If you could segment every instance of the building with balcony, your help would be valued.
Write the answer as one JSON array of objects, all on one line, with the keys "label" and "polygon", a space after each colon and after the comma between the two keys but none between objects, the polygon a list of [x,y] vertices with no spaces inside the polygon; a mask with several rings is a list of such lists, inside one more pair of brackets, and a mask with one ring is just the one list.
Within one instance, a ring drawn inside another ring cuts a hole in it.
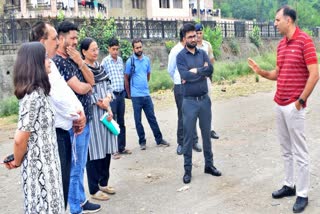
[{"label": "building with balcony", "polygon": [[76,17],[94,17],[100,14],[105,17],[107,17],[107,9],[106,5],[107,1],[97,0],[0,0],[0,7],[2,15],[14,15],[17,19],[22,17],[27,18],[33,18],[41,16],[44,17],[55,17],[62,14],[67,18]]},{"label": "building with balcony", "polygon": [[210,20],[214,15],[220,17],[219,12],[217,13],[213,8],[213,0],[199,0],[200,10],[199,15],[197,12],[197,0],[0,0],[0,14],[5,15],[13,15],[17,18],[33,18],[41,16],[44,17],[55,17],[59,15],[62,15],[67,18],[84,17],[95,17],[100,14],[103,17],[120,17],[125,18],[132,17],[154,19],[170,19],[185,20],[199,18],[202,20]]}]

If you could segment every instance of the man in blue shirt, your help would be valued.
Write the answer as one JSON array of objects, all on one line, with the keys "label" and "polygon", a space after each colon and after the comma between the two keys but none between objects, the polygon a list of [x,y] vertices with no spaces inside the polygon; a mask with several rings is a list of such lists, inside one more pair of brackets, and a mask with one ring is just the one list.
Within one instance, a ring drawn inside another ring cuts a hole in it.
[{"label": "man in blue shirt", "polygon": [[183,183],[191,183],[192,157],[192,150],[194,131],[196,128],[196,124],[198,117],[203,141],[203,149],[205,160],[205,165],[204,172],[216,176],[221,176],[221,172],[214,167],[213,162],[213,157],[210,134],[211,124],[211,101],[208,95],[208,87],[206,78],[213,74],[213,67],[205,51],[196,48],[197,44],[196,37],[196,30],[193,24],[188,23],[183,26],[182,34],[186,45],[184,49],[178,54],[176,59],[179,72],[184,85],[182,110],[183,118],[183,128],[184,140],[183,144],[184,164],[185,173],[183,177]]},{"label": "man in blue shirt", "polygon": [[144,109],[145,115],[152,130],[156,141],[157,145],[169,146],[169,143],[164,140],[161,132],[158,125],[154,112],[154,108],[149,89],[148,82],[150,78],[151,67],[149,58],[143,54],[142,47],[142,41],[139,39],[133,39],[132,44],[134,54],[128,59],[126,63],[125,76],[125,88],[129,98],[131,98],[133,107],[136,130],[139,137],[139,142],[141,151],[146,149],[146,140],[145,135],[144,128],[141,121],[141,113]]}]

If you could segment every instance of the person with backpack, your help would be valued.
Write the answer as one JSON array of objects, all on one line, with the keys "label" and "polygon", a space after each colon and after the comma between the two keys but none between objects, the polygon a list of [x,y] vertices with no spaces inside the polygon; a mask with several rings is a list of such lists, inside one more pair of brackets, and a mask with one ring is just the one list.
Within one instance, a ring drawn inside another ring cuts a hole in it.
[{"label": "person with backpack", "polygon": [[150,79],[151,69],[150,60],[147,56],[143,55],[142,43],[141,39],[133,39],[132,44],[134,54],[126,61],[125,76],[125,87],[127,94],[128,98],[132,100],[136,130],[139,138],[139,144],[141,150],[146,150],[146,140],[145,135],[144,128],[141,121],[141,115],[142,109],[145,113],[145,115],[152,130],[156,141],[156,144],[160,146],[169,146],[169,143],[165,140],[164,140],[155,116],[153,103],[150,94],[148,83]]}]

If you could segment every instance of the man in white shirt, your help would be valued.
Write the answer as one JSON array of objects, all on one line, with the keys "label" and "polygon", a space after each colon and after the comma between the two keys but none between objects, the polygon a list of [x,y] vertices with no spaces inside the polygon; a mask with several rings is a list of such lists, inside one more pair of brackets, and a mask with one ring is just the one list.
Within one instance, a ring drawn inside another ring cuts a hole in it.
[{"label": "man in white shirt", "polygon": [[[183,81],[182,81],[178,70],[176,64],[176,57],[180,51],[184,48],[185,44],[183,40],[182,29],[180,29],[179,36],[180,36],[180,40],[171,50],[168,59],[168,72],[170,75],[174,83],[174,95],[178,113],[178,118],[177,137],[177,141],[178,145],[177,150],[177,154],[180,155],[182,154],[183,138],[183,123],[182,112],[183,90]],[[202,151],[200,144],[198,142],[198,138],[196,130],[195,131],[193,149],[198,152]]]},{"label": "man in white shirt", "polygon": [[[69,188],[70,175],[71,159],[72,152],[69,130],[73,128],[78,135],[82,132],[86,122],[86,118],[83,109],[82,105],[74,93],[67,84],[64,79],[60,74],[54,62],[51,62],[51,72],[49,75],[49,79],[51,87],[50,94],[50,100],[55,112],[55,123],[61,168],[62,176],[65,207],[67,207],[68,192]],[[55,56],[58,45],[57,33],[54,27],[49,24],[42,21],[40,21],[33,25],[30,34],[30,41],[39,41],[45,46],[48,56],[50,59]]]},{"label": "man in white shirt", "polygon": [[[205,51],[207,54],[211,63],[213,64],[214,63],[214,59],[213,50],[211,44],[207,41],[203,40],[203,25],[199,23],[195,25],[197,37],[197,48],[199,48]],[[211,138],[215,139],[219,139],[219,135],[214,131],[214,128],[212,124],[211,134]],[[208,89],[209,94],[210,94],[212,81],[211,83],[211,81],[209,77],[208,79],[207,77]],[[211,78],[212,80],[212,77]]]}]

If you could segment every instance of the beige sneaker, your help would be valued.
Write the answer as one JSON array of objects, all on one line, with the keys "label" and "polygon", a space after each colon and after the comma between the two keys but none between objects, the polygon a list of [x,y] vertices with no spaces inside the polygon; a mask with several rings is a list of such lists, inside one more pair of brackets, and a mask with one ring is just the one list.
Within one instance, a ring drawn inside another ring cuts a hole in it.
[{"label": "beige sneaker", "polygon": [[104,192],[99,190],[99,192],[98,190],[95,194],[91,195],[91,198],[97,200],[105,201],[110,199],[108,195]]},{"label": "beige sneaker", "polygon": [[99,184],[99,189],[104,192],[110,194],[115,194],[116,192],[114,188],[110,186],[100,186]]}]

